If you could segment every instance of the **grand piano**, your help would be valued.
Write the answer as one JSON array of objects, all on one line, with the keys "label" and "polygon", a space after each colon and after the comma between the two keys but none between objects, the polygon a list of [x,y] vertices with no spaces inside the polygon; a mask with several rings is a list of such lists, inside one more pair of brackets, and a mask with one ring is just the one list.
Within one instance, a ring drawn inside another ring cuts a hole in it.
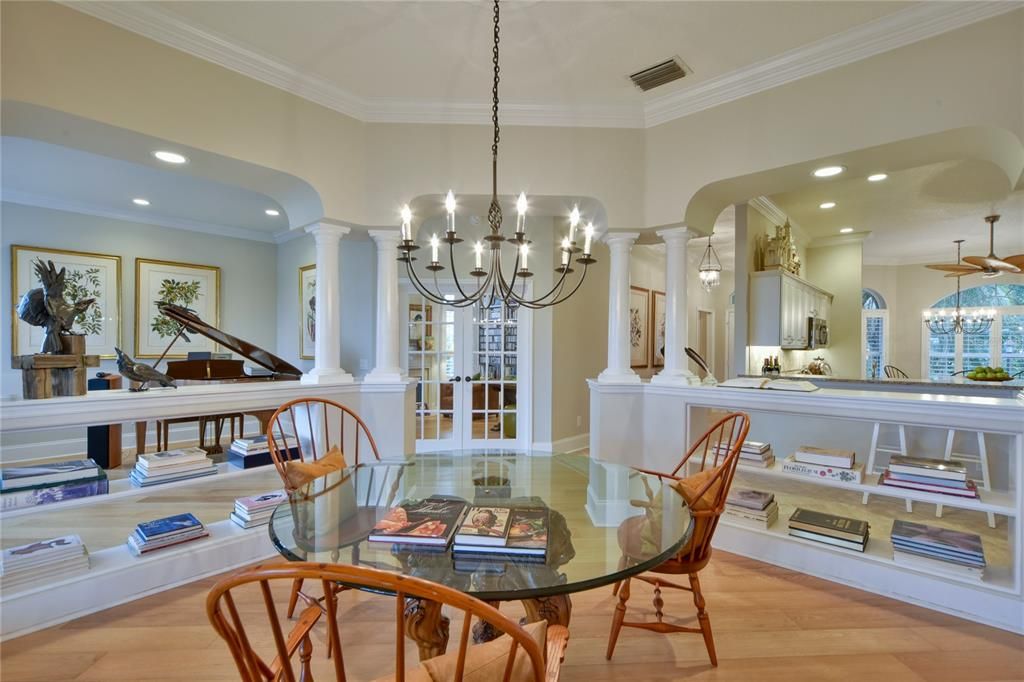
[{"label": "grand piano", "polygon": [[[160,312],[181,325],[181,334],[199,334],[251,361],[264,370],[258,374],[246,374],[243,359],[225,359],[207,358],[168,361],[165,373],[176,380],[177,385],[217,383],[291,381],[301,379],[302,371],[279,357],[249,342],[229,334],[206,322],[189,309],[169,303],[157,303]],[[267,423],[274,410],[268,409],[160,420],[157,423],[157,447],[160,451],[168,447],[169,426],[175,423],[198,422],[200,446],[212,453],[221,452],[220,438],[225,422],[231,424],[231,437],[235,438],[235,422],[239,421],[239,429],[246,414],[259,420],[261,433],[266,431]],[[145,453],[147,422],[136,422],[136,454]],[[214,439],[212,445],[207,445],[205,436],[207,423],[214,423]]]}]

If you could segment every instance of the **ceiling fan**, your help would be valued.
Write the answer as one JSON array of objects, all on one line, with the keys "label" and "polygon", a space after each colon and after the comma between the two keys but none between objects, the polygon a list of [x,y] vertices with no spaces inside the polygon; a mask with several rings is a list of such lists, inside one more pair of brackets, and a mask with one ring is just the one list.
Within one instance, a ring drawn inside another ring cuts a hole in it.
[{"label": "ceiling fan", "polygon": [[1000,215],[989,215],[984,220],[990,224],[990,252],[988,256],[969,256],[965,257],[954,264],[929,264],[924,267],[947,272],[946,277],[958,277],[976,274],[981,274],[985,277],[995,277],[1005,273],[1020,273],[1024,264],[1024,253],[1004,258],[997,257],[994,252],[994,224],[1000,219]]}]

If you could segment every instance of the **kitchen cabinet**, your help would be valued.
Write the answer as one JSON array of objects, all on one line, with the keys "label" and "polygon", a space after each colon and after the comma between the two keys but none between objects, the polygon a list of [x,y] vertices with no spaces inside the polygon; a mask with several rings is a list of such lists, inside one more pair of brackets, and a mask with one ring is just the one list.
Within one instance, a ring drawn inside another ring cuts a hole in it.
[{"label": "kitchen cabinet", "polygon": [[779,347],[783,349],[802,349],[808,347],[808,319],[813,316],[829,320],[833,295],[787,272],[779,270],[755,272],[750,275],[750,329],[748,345]]}]

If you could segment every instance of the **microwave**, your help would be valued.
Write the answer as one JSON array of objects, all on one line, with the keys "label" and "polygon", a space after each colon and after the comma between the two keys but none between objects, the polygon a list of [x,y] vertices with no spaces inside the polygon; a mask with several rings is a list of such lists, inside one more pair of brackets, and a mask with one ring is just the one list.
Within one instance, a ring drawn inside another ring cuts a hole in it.
[{"label": "microwave", "polygon": [[829,333],[827,320],[815,317],[808,317],[808,349],[815,349],[827,347],[829,344]]}]

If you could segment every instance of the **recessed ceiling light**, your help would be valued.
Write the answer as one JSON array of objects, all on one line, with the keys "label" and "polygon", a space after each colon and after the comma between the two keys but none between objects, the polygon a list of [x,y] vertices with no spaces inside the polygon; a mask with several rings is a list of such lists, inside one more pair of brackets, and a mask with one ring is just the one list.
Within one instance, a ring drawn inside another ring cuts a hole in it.
[{"label": "recessed ceiling light", "polygon": [[827,166],[816,169],[813,173],[814,176],[820,178],[831,177],[840,174],[847,169],[843,166]]},{"label": "recessed ceiling light", "polygon": [[879,182],[884,180],[889,176],[885,173],[876,173],[868,176],[867,180],[870,182]]},{"label": "recessed ceiling light", "polygon": [[835,207],[836,206],[836,202],[832,201],[828,201],[820,204],[819,207],[821,209],[830,209]]},{"label": "recessed ceiling light", "polygon": [[275,209],[266,209],[265,211],[266,215],[271,216],[275,216],[275,217],[280,215],[279,211]]},{"label": "recessed ceiling light", "polygon": [[150,201],[146,199],[142,198],[133,198],[133,203],[139,206],[150,206]]},{"label": "recessed ceiling light", "polygon": [[855,229],[851,227],[844,227],[839,230],[840,233],[845,234],[852,233]]},{"label": "recessed ceiling light", "polygon": [[164,162],[174,164],[185,164],[188,160],[186,157],[178,153],[164,150],[160,150],[153,152],[154,157]]}]

